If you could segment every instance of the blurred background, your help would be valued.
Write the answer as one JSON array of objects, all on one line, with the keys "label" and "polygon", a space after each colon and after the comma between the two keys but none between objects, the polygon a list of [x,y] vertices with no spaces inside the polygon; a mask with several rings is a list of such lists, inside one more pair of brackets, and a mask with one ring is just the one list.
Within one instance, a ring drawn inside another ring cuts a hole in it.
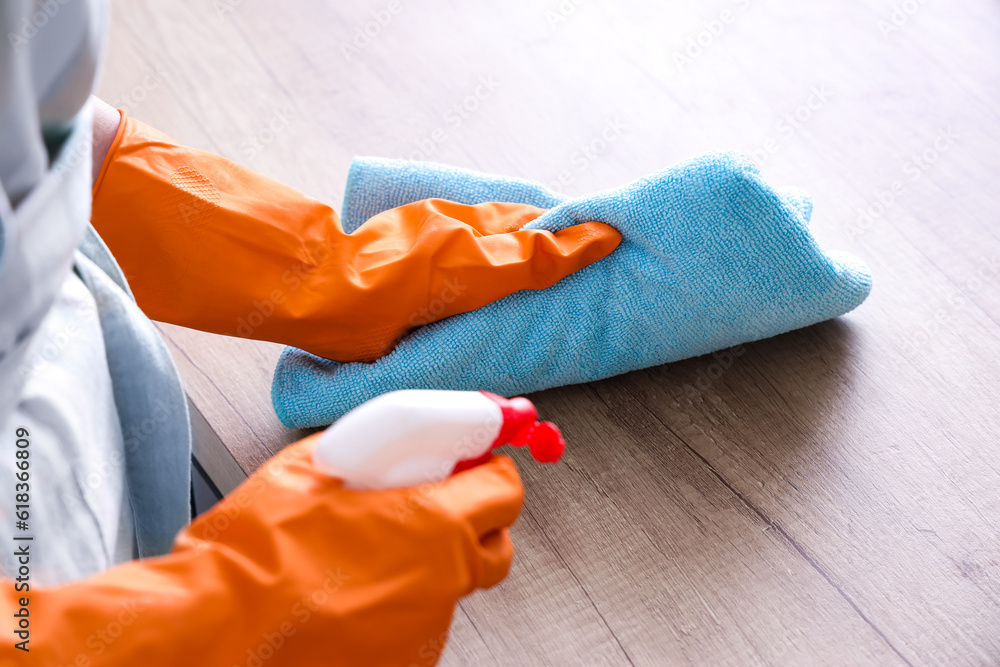
[{"label": "blurred background", "polygon": [[[901,176],[904,163],[931,145],[940,130],[950,127],[962,139],[906,197],[913,211],[922,210],[921,197],[948,194],[953,217],[982,217],[961,194],[989,185],[977,179],[998,173],[996,115],[1000,77],[1000,11],[995,3],[865,0],[819,3],[778,0],[724,0],[713,2],[611,2],[606,0],[516,1],[499,5],[420,0],[270,3],[262,0],[216,0],[209,2],[115,2],[113,34],[102,93],[169,133],[181,108],[198,119],[200,133],[185,127],[183,140],[242,161],[328,202],[338,204],[350,159],[357,154],[424,159],[537,179],[573,195],[613,186],[705,151],[723,149],[752,153],[773,182],[809,186],[818,202],[818,231],[842,247],[865,243],[844,233],[879,191]],[[973,148],[988,162],[962,168],[960,154]],[[886,216],[898,224],[906,214],[898,206]],[[822,181],[840,180],[832,197]]]}]

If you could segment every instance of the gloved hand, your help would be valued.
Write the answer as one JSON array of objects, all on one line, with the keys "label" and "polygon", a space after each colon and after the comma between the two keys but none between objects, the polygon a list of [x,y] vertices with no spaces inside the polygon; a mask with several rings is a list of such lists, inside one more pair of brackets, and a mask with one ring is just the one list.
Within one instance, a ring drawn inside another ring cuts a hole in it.
[{"label": "gloved hand", "polygon": [[555,233],[521,228],[544,212],[525,204],[485,203],[473,207],[444,201],[417,201],[379,214],[348,236],[331,208],[219,156],[177,144],[122,112],[123,120],[94,187],[92,223],[122,267],[138,303],[150,318],[212,332],[282,342],[340,361],[370,361],[387,353],[401,336],[415,327],[477,308],[516,291],[543,289],[613,251],[621,236],[608,225],[586,222]]},{"label": "gloved hand", "polygon": [[848,312],[865,300],[873,284],[867,266],[849,254],[826,255],[807,229],[812,203],[793,191],[776,191],[764,182],[752,162],[736,154],[712,154],[688,161],[620,188],[577,199],[565,199],[534,183],[429,164],[370,159],[356,160],[349,177],[343,219],[347,228],[379,210],[432,195],[469,203],[494,199],[526,202],[551,209],[528,226],[556,231],[586,220],[604,221],[622,232],[623,243],[609,256],[541,292],[518,292],[488,306],[417,330],[400,342],[392,353],[373,364],[338,364],[290,348],[283,352],[275,373],[271,396],[280,419],[291,428],[326,424],[373,396],[401,388],[479,390],[512,396],[561,385],[585,382],[718,350],[813,324]]},{"label": "gloved hand", "polygon": [[311,456],[318,434],[288,447],[178,535],[173,551],[165,556],[127,563],[85,580],[53,588],[18,592],[9,580],[0,585],[0,616],[17,624],[20,597],[29,596],[29,654],[16,649],[9,633],[0,646],[0,664],[77,665],[212,665],[257,664],[303,667],[310,665],[406,665],[436,659],[445,638],[457,599],[477,589],[495,585],[507,575],[513,552],[507,529],[519,515],[523,493],[513,461],[501,456],[433,485],[377,492],[344,490],[340,481],[316,471]]}]

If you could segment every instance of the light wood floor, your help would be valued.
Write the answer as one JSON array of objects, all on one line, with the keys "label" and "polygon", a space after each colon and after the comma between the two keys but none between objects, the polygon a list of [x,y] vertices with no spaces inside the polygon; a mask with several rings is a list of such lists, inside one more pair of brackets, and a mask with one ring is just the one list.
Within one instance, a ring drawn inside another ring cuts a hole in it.
[{"label": "light wood floor", "polygon": [[[542,468],[519,457],[527,491],[526,509],[514,532],[518,556],[508,581],[461,602],[443,664],[1000,665],[1000,285],[1000,5],[989,0],[932,1],[882,0],[803,2],[772,0],[463,3],[440,0],[306,0],[279,4],[265,0],[117,0],[101,96],[186,143],[214,150],[338,206],[351,156],[416,157],[541,180],[574,195],[615,186],[700,152],[721,148],[754,151],[771,183],[804,187],[815,197],[814,232],[825,248],[850,250],[870,263],[877,283],[868,303],[844,318],[737,349],[728,356],[705,357],[532,396],[545,416],[561,424],[571,445],[564,464]],[[301,433],[282,429],[269,404],[269,381],[280,348],[163,326],[184,375],[199,424],[198,457],[223,491]]]}]

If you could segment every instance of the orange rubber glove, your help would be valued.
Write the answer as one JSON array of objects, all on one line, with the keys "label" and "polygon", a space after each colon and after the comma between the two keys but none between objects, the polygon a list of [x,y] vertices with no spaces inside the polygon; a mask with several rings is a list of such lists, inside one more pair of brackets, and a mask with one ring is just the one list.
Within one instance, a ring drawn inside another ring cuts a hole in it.
[{"label": "orange rubber glove", "polygon": [[[288,447],[177,536],[173,551],[165,556],[124,564],[77,583],[16,593],[12,581],[0,581],[0,617],[5,618],[0,665],[256,665],[305,667],[311,665],[401,665],[434,663],[440,655],[457,599],[479,588],[492,586],[507,576],[513,553],[507,529],[519,515],[524,492],[512,460],[497,456],[483,465],[456,474],[439,484],[377,492],[343,490],[341,481],[316,471],[311,458],[317,435]],[[18,650],[8,628],[27,617],[28,653]]]},{"label": "orange rubber glove", "polygon": [[586,223],[557,232],[519,229],[545,210],[523,204],[491,203],[469,206],[443,200],[424,200],[379,214],[348,236],[332,208],[217,155],[182,146],[123,113],[119,130],[94,187],[92,222],[125,272],[140,307],[154,319],[217,333],[286,343],[337,361],[370,361],[388,353],[403,334],[417,326],[478,308],[521,289],[542,289],[610,253],[622,239],[616,230],[599,222]]}]

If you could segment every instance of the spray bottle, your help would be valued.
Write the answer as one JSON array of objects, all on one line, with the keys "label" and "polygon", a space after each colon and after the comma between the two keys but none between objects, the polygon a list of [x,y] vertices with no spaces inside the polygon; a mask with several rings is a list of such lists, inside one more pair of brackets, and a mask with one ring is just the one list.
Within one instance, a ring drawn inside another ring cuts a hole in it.
[{"label": "spray bottle", "polygon": [[384,394],[357,407],[328,428],[322,435],[314,453],[314,460],[319,469],[344,480],[348,489],[382,489],[404,487],[441,481],[454,473],[486,461],[492,450],[503,445],[528,446],[533,457],[540,462],[556,462],[561,458],[565,444],[557,427],[550,422],[538,422],[536,408],[528,399],[521,397],[508,399],[486,392],[423,390],[402,390]]}]

